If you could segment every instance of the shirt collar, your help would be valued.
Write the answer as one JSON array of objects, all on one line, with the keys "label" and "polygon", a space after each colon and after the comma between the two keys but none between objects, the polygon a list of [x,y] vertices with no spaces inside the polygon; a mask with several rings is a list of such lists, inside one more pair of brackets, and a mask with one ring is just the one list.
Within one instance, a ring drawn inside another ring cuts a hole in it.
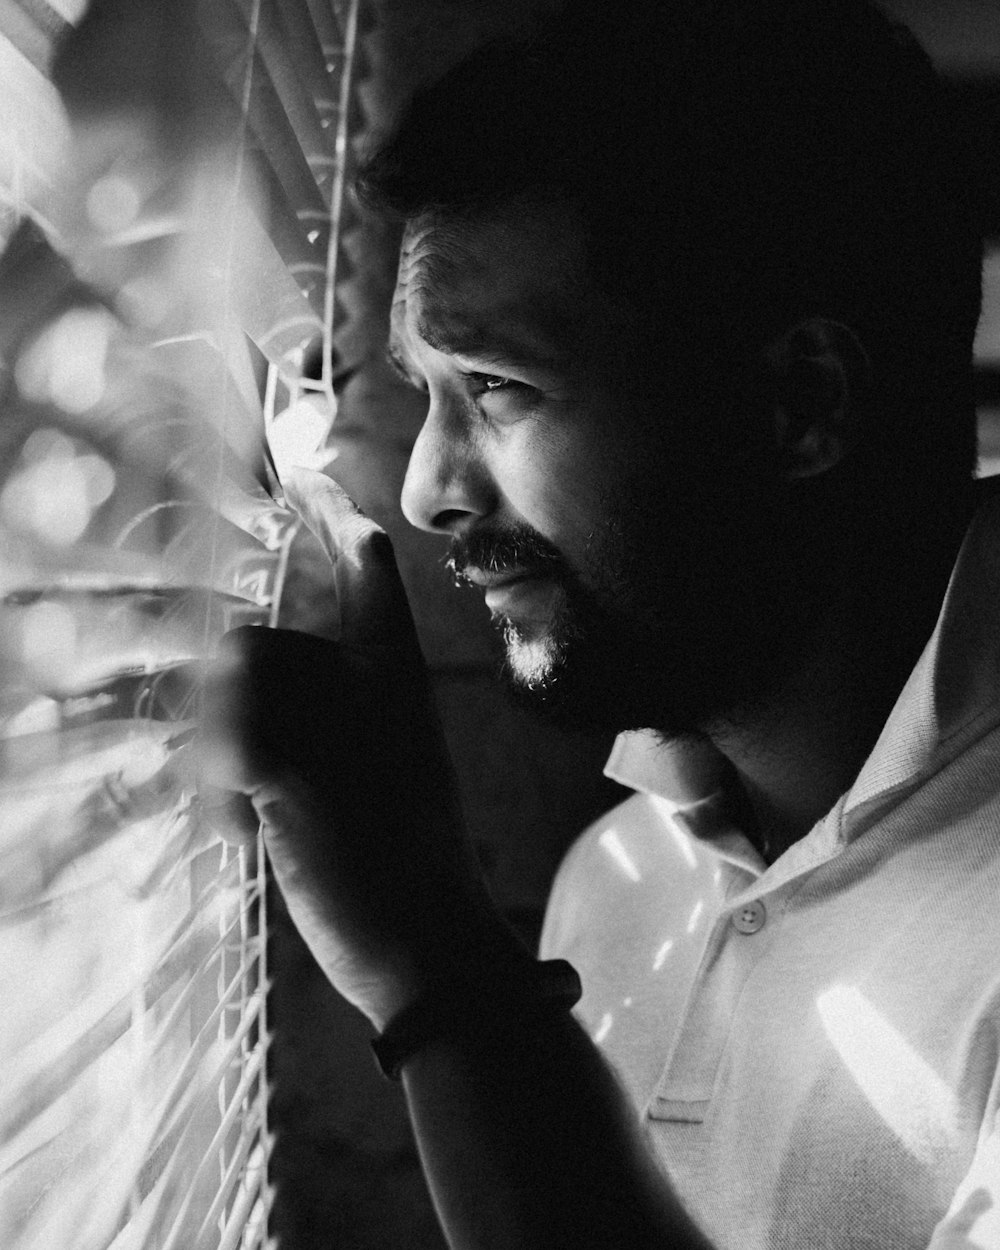
[{"label": "shirt collar", "polygon": [[[1000,718],[1000,492],[993,491],[980,506],[960,548],[935,629],[899,697],[871,753],[846,795],[839,801],[841,834],[849,840],[868,826],[870,816],[911,792]],[[661,798],[683,813],[714,808],[721,793],[724,759],[709,742],[669,742],[650,729],[619,733],[604,772],[609,777],[634,790]]]},{"label": "shirt collar", "polygon": [[722,757],[709,742],[665,741],[654,730],[624,731],[617,736],[604,771],[608,777],[638,792],[656,796],[682,810],[719,795],[722,787]]}]

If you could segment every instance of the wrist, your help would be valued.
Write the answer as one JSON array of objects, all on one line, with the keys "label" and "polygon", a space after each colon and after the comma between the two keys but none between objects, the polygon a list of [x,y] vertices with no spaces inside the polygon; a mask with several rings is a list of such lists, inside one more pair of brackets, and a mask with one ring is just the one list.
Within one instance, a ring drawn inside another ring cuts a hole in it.
[{"label": "wrist", "polygon": [[418,1000],[446,998],[453,994],[471,999],[481,984],[512,985],[529,975],[537,960],[485,895],[467,897],[459,903],[453,898],[430,912],[421,907],[422,915],[406,927],[409,937],[397,945],[395,956],[387,963],[387,974],[374,991],[370,1007],[364,1010],[380,1033],[390,1021]]},{"label": "wrist", "polygon": [[481,1040],[505,1035],[511,1027],[520,1031],[567,1012],[578,1002],[582,992],[579,976],[571,965],[561,960],[539,962],[523,951],[521,957],[480,970],[480,975],[470,979],[466,968],[457,979],[436,978],[404,1006],[389,1021],[371,1045],[380,1068],[385,1076],[398,1080],[405,1064],[428,1047],[442,1041]]}]

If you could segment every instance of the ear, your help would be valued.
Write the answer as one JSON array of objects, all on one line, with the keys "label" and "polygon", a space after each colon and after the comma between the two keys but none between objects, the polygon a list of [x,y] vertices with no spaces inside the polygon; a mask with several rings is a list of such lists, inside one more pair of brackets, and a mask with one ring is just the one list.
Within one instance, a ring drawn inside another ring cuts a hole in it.
[{"label": "ear", "polygon": [[774,429],[782,475],[789,480],[820,475],[840,463],[858,443],[862,433],[859,401],[867,387],[871,367],[865,350],[850,328],[825,318],[811,318],[794,326],[774,342],[766,353],[772,381]]}]

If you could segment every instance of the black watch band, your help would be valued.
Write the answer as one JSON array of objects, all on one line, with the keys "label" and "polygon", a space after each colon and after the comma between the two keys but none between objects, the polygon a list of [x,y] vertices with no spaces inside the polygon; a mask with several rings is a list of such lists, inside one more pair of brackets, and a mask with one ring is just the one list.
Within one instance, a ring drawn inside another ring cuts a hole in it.
[{"label": "black watch band", "polygon": [[439,1039],[458,1038],[500,1024],[510,1025],[512,1019],[525,1021],[571,1009],[582,996],[582,986],[576,970],[565,960],[527,962],[517,968],[517,975],[461,991],[453,985],[442,986],[417,998],[392,1019],[382,1034],[370,1042],[378,1065],[385,1077],[398,1081],[404,1064],[428,1044]]}]

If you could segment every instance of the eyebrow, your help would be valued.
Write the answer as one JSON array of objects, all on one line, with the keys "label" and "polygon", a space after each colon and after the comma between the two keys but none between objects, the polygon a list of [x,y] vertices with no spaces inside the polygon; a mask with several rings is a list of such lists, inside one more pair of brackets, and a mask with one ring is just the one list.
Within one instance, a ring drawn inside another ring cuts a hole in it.
[{"label": "eyebrow", "polygon": [[[446,325],[421,318],[415,328],[419,337],[431,347],[446,354],[470,356],[497,367],[556,368],[563,362],[558,356],[539,350],[520,339],[493,328],[488,328],[466,320],[453,319]],[[398,376],[404,381],[422,391],[426,389],[424,383],[416,380],[402,348],[391,338],[386,347],[385,358]]]},{"label": "eyebrow", "polygon": [[420,319],[415,328],[420,338],[434,349],[448,354],[469,356],[500,367],[504,365],[537,368],[555,368],[559,362],[557,357],[495,327],[486,327],[464,320],[454,320],[445,325]]}]

